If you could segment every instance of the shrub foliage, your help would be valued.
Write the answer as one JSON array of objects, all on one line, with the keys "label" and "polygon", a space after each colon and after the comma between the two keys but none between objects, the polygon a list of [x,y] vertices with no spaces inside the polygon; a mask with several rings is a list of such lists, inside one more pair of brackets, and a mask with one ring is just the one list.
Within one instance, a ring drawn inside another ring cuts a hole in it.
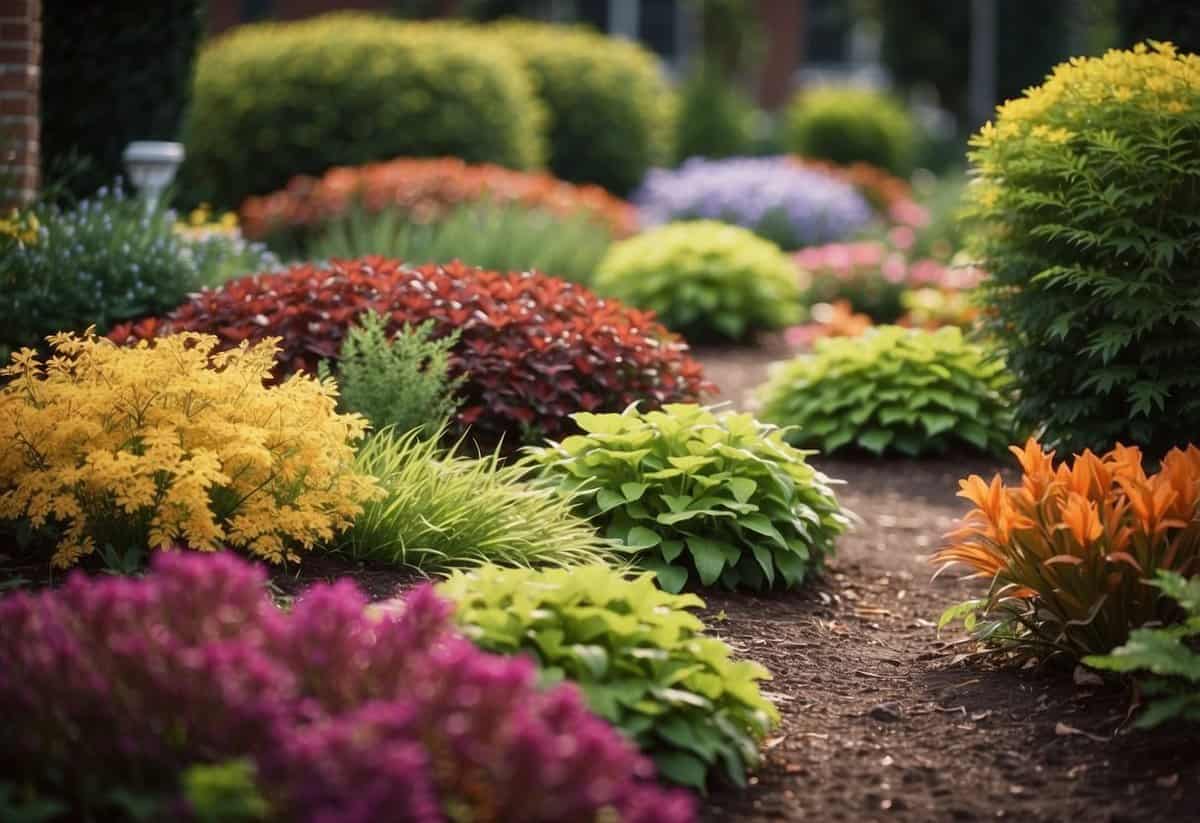
[{"label": "shrub foliage", "polygon": [[[690,797],[648,784],[654,767],[608,725],[588,711],[574,686],[539,689],[532,663],[485,654],[452,631],[451,608],[426,585],[409,594],[400,613],[368,609],[365,596],[350,582],[314,585],[288,613],[275,608],[264,591],[266,574],[227,553],[207,556],[162,552],[151,575],[139,580],[70,578],[65,586],[38,594],[18,593],[0,599],[0,701],[13,713],[0,729],[0,761],[6,773],[72,802],[78,820],[102,811],[88,807],[96,786],[176,793],[185,768],[246,758],[253,766],[253,780],[275,819],[366,821],[520,820],[541,823],[569,820],[685,823],[695,817]],[[182,814],[163,809],[155,819],[178,819]]]},{"label": "shrub foliage", "polygon": [[319,178],[302,175],[291,179],[285,188],[267,195],[249,198],[241,205],[241,219],[248,236],[261,238],[279,233],[306,234],[350,214],[356,206],[369,214],[395,210],[417,221],[439,221],[460,207],[487,204],[523,206],[563,217],[587,217],[608,227],[615,236],[625,236],[636,230],[637,216],[632,206],[594,185],[572,185],[548,174],[518,171],[491,164],[469,164],[458,158],[404,158],[361,166],[332,168]]},{"label": "shrub foliage", "polygon": [[[1159,590],[1148,582],[1160,570],[1189,575],[1200,573],[1200,448],[1169,451],[1158,474],[1146,474],[1140,449],[1120,446],[1099,457],[1087,449],[1070,463],[1053,464],[1054,451],[1046,452],[1031,438],[1023,450],[1013,446],[1024,473],[1020,487],[1008,487],[997,474],[990,484],[976,475],[960,482],[961,495],[976,506],[934,560],[944,565],[961,563],[991,583],[982,601],[970,601],[943,616],[943,622],[965,613],[982,637],[1015,640],[1040,651],[1057,650],[1073,656],[1104,654],[1128,640],[1130,630],[1167,617]],[[976,624],[977,612],[986,622]]]},{"label": "shrub foliage", "polygon": [[[406,325],[391,337],[386,330],[387,321],[375,311],[368,311],[357,320],[358,325],[350,328],[341,348],[338,363],[339,405],[347,411],[363,415],[377,431],[389,426],[401,432],[419,430],[422,436],[429,437],[448,421],[456,409],[457,401],[454,395],[464,378],[451,379],[448,374],[450,351],[459,338],[456,332],[436,340],[429,340],[433,323],[427,320],[415,329]],[[319,369],[322,377],[328,376],[329,369],[323,361]]]},{"label": "shrub foliage", "polygon": [[783,327],[798,318],[798,289],[794,267],[775,245],[742,228],[712,221],[703,220],[670,224],[614,245],[600,264],[594,283],[597,291],[643,309],[653,310],[666,326],[694,341],[717,339],[740,340],[759,332]]},{"label": "shrub foliage", "polygon": [[1142,680],[1140,687],[1142,692],[1150,697],[1149,705],[1136,721],[1139,727],[1152,728],[1175,719],[1200,721],[1200,652],[1196,651],[1195,640],[1200,634],[1200,575],[1187,578],[1173,572],[1159,571],[1152,585],[1160,589],[1164,595],[1178,602],[1187,617],[1179,626],[1134,629],[1127,642],[1106,655],[1089,656],[1083,661],[1094,668],[1119,672],[1137,672]]},{"label": "shrub foliage", "polygon": [[1044,425],[1046,443],[1068,449],[1107,448],[1117,441],[1140,444],[1154,457],[1193,438],[1200,423],[1200,324],[1200,281],[1195,276],[1200,259],[1200,56],[1178,56],[1168,44],[1156,44],[1059,65],[1045,83],[997,109],[996,124],[988,124],[972,141],[971,159],[979,179],[967,191],[977,253],[992,276],[981,291],[992,334],[1001,342],[1023,392],[1017,415],[1030,426]]},{"label": "shrub foliage", "polygon": [[501,24],[484,29],[512,47],[532,75],[537,93],[549,112],[549,166],[557,176],[567,181],[595,183],[622,197],[632,190],[650,167],[668,161],[673,145],[676,100],[655,54],[632,42],[600,35],[585,28],[524,22]]},{"label": "shrub foliage", "polygon": [[642,414],[632,407],[620,414],[579,413],[572,417],[585,433],[530,452],[544,476],[575,497],[580,510],[604,528],[606,536],[617,539],[638,553],[638,563],[655,572],[662,588],[677,593],[692,575],[702,584],[759,589],[796,586],[833,551],[833,540],[850,525],[832,491],[833,482],[805,462],[805,454],[786,445],[780,430],[761,424],[748,414],[716,413],[696,405],[677,404]]},{"label": "shrub foliage", "polygon": [[293,548],[328,541],[361,511],[361,503],[376,493],[372,479],[354,472],[352,443],[363,434],[363,418],[335,413],[336,387],[302,375],[274,388],[263,386],[275,357],[274,340],[217,354],[214,336],[185,333],[123,349],[106,340],[66,333],[52,337],[55,354],[43,362],[29,348],[17,353],[0,373],[12,379],[0,389],[0,518],[26,518],[34,529],[62,529],[53,562],[65,568],[98,546],[166,548],[179,543],[210,550],[227,543],[271,560],[298,559]]},{"label": "shrub foliage", "polygon": [[862,89],[825,87],[801,91],[789,104],[785,114],[784,140],[788,150],[804,156],[845,165],[861,162],[904,176],[911,172],[918,148],[919,132],[911,114],[899,103],[884,95]]},{"label": "shrub foliage", "polygon": [[961,330],[952,326],[933,332],[883,325],[856,337],[830,337],[816,341],[814,352],[777,365],[761,391],[763,419],[789,427],[785,437],[794,444],[818,446],[827,453],[850,445],[880,454],[895,451],[912,456],[945,451],[955,445],[986,451],[1002,451],[1012,438],[1010,382],[1002,362],[990,357],[985,349],[964,339]]},{"label": "shrub foliage", "polygon": [[451,378],[466,374],[455,426],[460,431],[471,425],[474,439],[491,445],[504,436],[509,447],[545,436],[560,437],[574,429],[565,415],[577,410],[616,411],[639,399],[654,405],[692,400],[711,389],[683,344],[646,314],[597,297],[581,287],[537,274],[502,274],[454,264],[413,268],[381,258],[370,257],[359,260],[297,266],[285,271],[234,280],[221,289],[201,292],[163,319],[120,327],[111,336],[122,342],[178,329],[203,330],[219,335],[225,346],[279,335],[284,346],[278,373],[315,369],[318,360],[336,357],[349,326],[369,308],[389,317],[389,334],[403,326],[434,320],[433,339],[460,330],[451,361]]},{"label": "shrub foliage", "polygon": [[377,480],[384,494],[363,504],[363,510],[345,534],[341,547],[353,558],[423,569],[469,566],[484,562],[527,567],[603,561],[613,554],[611,547],[597,535],[595,529],[572,511],[571,502],[550,490],[530,484],[525,468],[504,464],[497,453],[478,459],[458,455],[456,447],[442,452],[435,438],[424,441],[415,430],[404,434],[388,429],[374,435],[358,450],[356,469]]},{"label": "shrub foliage", "polygon": [[591,709],[619,728],[654,760],[661,776],[703,791],[711,773],[718,770],[734,783],[744,786],[746,770],[758,763],[757,743],[779,719],[774,706],[761,695],[756,681],[771,677],[764,667],[749,661],[734,662],[726,642],[703,635],[703,623],[688,610],[705,605],[695,594],[675,595],[657,590],[650,573],[632,580],[604,565],[540,571],[499,569],[485,566],[468,574],[458,573],[438,587],[438,592],[456,604],[456,620],[466,635],[484,650],[510,655],[525,653],[535,658],[548,682],[564,679],[579,684]]},{"label": "shrub foliage", "polygon": [[299,22],[243,25],[202,49],[197,62],[192,105],[184,131],[188,154],[184,171],[186,189],[193,196],[223,205],[235,205],[248,195],[274,191],[297,174],[320,173],[333,166],[368,163],[400,156],[458,156],[469,162],[490,162],[517,168],[537,167],[544,158],[545,148],[541,131],[544,113],[522,64],[506,47],[465,30],[346,14],[336,14]]}]

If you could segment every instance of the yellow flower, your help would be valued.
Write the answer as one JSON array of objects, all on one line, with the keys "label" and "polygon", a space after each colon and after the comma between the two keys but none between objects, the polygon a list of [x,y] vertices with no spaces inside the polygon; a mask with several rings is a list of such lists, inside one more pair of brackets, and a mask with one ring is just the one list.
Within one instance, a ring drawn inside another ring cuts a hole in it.
[{"label": "yellow flower", "polygon": [[43,364],[32,349],[21,349],[1,373],[13,378],[0,389],[0,519],[26,518],[36,529],[54,521],[65,528],[52,562],[66,567],[93,550],[100,536],[155,548],[181,543],[199,549],[239,546],[276,563],[330,539],[360,512],[360,503],[379,493],[373,479],[354,473],[352,443],[364,435],[365,419],[336,413],[334,387],[302,374],[275,388],[263,385],[275,360],[275,340],[218,354],[216,337],[191,333],[168,336],[127,349],[88,333],[82,336],[62,332],[49,338],[57,354]]}]

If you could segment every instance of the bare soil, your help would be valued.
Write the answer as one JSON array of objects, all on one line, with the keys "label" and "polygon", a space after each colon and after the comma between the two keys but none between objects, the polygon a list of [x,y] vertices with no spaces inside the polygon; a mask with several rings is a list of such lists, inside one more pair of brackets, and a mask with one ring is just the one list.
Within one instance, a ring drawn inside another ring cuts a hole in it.
[{"label": "bare soil", "polygon": [[[862,519],[855,531],[839,540],[838,552],[821,579],[799,591],[762,596],[706,592],[709,626],[744,656],[762,662],[775,677],[766,686],[782,712],[782,725],[766,742],[765,761],[747,790],[722,789],[708,798],[708,821],[968,821],[1002,819],[1029,821],[1200,821],[1200,732],[1185,728],[1142,732],[1130,728],[1131,694],[1119,684],[1076,680],[1071,668],[1000,663],[983,654],[960,632],[934,630],[943,608],[979,594],[979,583],[944,575],[933,581],[928,557],[968,506],[956,496],[958,479],[974,472],[987,476],[1009,467],[1002,462],[965,456],[924,461],[863,458],[814,460],[827,475],[845,480],[838,497]],[[781,358],[779,346],[699,353],[724,398],[744,409],[751,390],[765,377],[767,361]]]}]

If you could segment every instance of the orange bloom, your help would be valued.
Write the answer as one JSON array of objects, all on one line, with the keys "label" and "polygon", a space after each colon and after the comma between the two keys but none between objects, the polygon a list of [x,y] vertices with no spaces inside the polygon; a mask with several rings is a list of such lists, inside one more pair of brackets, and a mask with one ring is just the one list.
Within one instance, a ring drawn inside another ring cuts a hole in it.
[{"label": "orange bloom", "polygon": [[1066,528],[1085,553],[1091,543],[1099,539],[1105,532],[1097,512],[1097,505],[1083,494],[1072,491],[1062,512],[1062,523],[1057,528]]}]

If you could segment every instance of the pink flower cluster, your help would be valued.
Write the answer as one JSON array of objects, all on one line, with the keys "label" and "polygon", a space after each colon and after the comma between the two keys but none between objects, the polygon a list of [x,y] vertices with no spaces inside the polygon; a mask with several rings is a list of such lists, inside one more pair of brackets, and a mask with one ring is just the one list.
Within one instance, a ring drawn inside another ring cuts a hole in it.
[{"label": "pink flower cluster", "polygon": [[588,711],[572,685],[539,690],[531,662],[484,654],[450,629],[450,607],[426,585],[409,594],[400,613],[371,613],[361,592],[350,582],[315,586],[287,613],[276,608],[265,593],[265,572],[230,554],[161,552],[145,579],[94,579],[77,572],[58,590],[8,595],[0,603],[0,700],[8,717],[0,729],[0,770],[36,783],[50,774],[70,776],[66,783],[172,790],[183,767],[247,756],[256,766],[256,784],[277,819],[308,821],[504,821],[598,821],[686,823],[695,817],[691,796],[655,786],[652,766],[618,733]]},{"label": "pink flower cluster", "polygon": [[[840,279],[848,279],[876,274],[888,283],[913,287],[929,287],[959,290],[972,288],[981,281],[983,274],[978,268],[949,266],[929,258],[910,260],[904,253],[903,242],[891,247],[881,242],[864,241],[811,247],[795,252],[793,259],[801,270],[815,276],[831,275]],[[896,229],[893,234],[902,230]]]}]

